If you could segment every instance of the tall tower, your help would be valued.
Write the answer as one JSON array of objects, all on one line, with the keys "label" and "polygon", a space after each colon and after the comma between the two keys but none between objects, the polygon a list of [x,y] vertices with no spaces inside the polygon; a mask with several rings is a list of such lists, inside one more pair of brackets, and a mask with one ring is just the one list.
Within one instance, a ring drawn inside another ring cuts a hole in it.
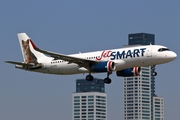
[{"label": "tall tower", "polygon": [[[154,34],[142,33],[137,33],[133,34],[129,34],[128,37],[128,44],[131,45],[151,45],[149,44],[154,45],[155,43],[155,36]],[[149,75],[151,82],[151,97],[155,96],[155,79],[153,75],[151,74],[154,72],[155,68],[152,68],[153,69],[149,69],[149,71],[150,75]],[[145,72],[148,72],[146,71],[143,72],[143,68],[142,70],[142,75],[141,75],[142,77],[144,73]],[[146,68],[150,68],[151,67],[144,67]]]},{"label": "tall tower", "polygon": [[72,120],[107,120],[107,95],[105,92],[105,88],[104,81],[100,79],[95,79],[92,81],[87,81],[84,79],[79,79],[77,80],[76,81],[76,92],[72,94]]},{"label": "tall tower", "polygon": [[[130,77],[124,77],[124,120],[153,120],[154,113],[153,110],[153,98],[155,95],[155,79],[153,75],[154,71],[155,68],[153,68],[150,66],[148,67],[142,67],[141,75],[140,76]],[[128,41],[129,45],[146,45],[155,44],[155,37],[153,34],[141,33],[137,33],[135,34],[129,34],[128,38],[129,40]]]}]

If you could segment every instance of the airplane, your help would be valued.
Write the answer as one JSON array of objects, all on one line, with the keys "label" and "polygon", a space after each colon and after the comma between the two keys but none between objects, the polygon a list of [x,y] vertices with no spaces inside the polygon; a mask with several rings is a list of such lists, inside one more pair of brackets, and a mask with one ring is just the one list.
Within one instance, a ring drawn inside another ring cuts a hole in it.
[{"label": "airplane", "polygon": [[[139,76],[141,72],[141,67],[150,66],[154,67],[155,65],[162,64],[169,62],[175,59],[177,56],[176,52],[170,51],[167,47],[160,45],[141,45],[122,47],[123,48],[105,50],[92,52],[82,53],[67,55],[48,51],[38,48],[32,40],[26,33],[19,33],[17,34],[19,41],[20,45],[24,61],[25,62],[4,61],[8,63],[15,64],[15,67],[24,70],[49,74],[67,75],[74,74],[83,74],[88,73],[85,80],[91,81],[95,78],[91,74],[97,73],[101,73],[106,72],[108,76],[104,79],[104,83],[110,84],[111,80],[109,76],[112,72],[116,72],[116,75],[120,77]],[[158,74],[154,71],[153,73],[154,76]]]}]

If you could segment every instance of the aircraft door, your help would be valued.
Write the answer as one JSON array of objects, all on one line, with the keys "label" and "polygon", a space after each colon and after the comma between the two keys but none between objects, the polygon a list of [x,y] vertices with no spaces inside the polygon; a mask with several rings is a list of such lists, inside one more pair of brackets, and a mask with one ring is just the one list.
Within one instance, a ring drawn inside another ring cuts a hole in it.
[{"label": "aircraft door", "polygon": [[152,47],[153,49],[152,45],[150,45],[147,50],[147,57],[152,57]]}]

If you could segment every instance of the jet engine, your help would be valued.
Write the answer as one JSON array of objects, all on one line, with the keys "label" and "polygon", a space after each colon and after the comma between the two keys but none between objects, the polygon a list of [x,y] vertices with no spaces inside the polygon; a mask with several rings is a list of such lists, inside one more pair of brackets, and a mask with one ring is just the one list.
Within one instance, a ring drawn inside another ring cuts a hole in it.
[{"label": "jet engine", "polygon": [[92,64],[91,71],[94,72],[113,72],[111,71],[115,70],[115,63],[112,61],[107,61],[105,62],[100,62],[93,65]]},{"label": "jet engine", "polygon": [[117,71],[116,74],[118,76],[128,77],[132,76],[136,76],[140,75],[141,69],[141,67],[136,67],[132,68],[127,68],[123,70]]}]

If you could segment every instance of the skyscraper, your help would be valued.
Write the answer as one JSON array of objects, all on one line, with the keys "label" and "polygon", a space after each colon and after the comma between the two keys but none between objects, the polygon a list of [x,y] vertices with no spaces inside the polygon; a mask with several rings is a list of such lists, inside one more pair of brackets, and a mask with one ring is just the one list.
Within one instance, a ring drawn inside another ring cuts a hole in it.
[{"label": "skyscraper", "polygon": [[[128,77],[124,77],[124,120],[155,120],[153,116],[155,114],[153,110],[154,110],[153,106],[155,102],[153,101],[154,96],[156,96],[155,93],[155,80],[154,75],[156,75],[155,68],[150,66],[146,67],[142,67],[141,70],[141,74],[140,76]],[[155,37],[153,34],[141,33],[138,33],[134,34],[129,34],[128,37],[128,44],[131,45],[144,45],[155,44]]]},{"label": "skyscraper", "polygon": [[73,109],[72,116],[72,120],[107,120],[107,96],[105,92],[105,90],[104,81],[100,79],[95,79],[92,81],[87,81],[83,79],[78,79],[80,80],[76,80],[76,91],[77,92],[73,93],[72,98]]}]

